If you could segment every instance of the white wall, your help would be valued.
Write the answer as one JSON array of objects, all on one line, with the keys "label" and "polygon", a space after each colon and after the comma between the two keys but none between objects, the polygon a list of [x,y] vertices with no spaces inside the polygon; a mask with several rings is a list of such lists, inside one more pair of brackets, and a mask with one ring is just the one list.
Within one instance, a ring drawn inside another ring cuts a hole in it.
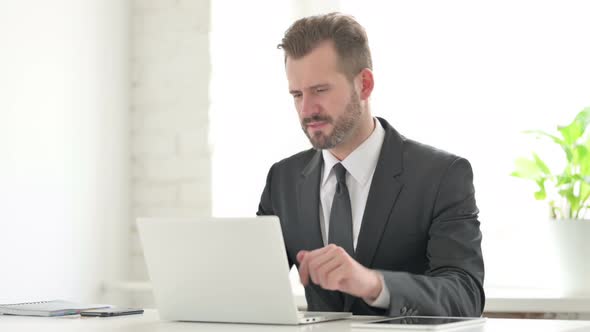
[{"label": "white wall", "polygon": [[126,278],[128,259],[125,248],[128,237],[128,157],[127,42],[128,10],[126,2],[118,0],[37,0],[2,0],[0,6],[0,142],[0,300],[30,300],[59,298],[82,301],[100,301],[102,281]]},{"label": "white wall", "polygon": [[[211,166],[208,139],[209,117],[209,89],[210,69],[209,42],[210,9],[209,1],[177,1],[137,0],[132,2],[131,59],[130,64],[132,73],[131,84],[132,194],[132,251],[132,280],[147,280],[147,273],[135,226],[135,217],[177,217],[201,215],[209,215],[211,210]],[[141,293],[135,303],[143,305],[150,303],[151,299],[140,298],[146,293]]]}]

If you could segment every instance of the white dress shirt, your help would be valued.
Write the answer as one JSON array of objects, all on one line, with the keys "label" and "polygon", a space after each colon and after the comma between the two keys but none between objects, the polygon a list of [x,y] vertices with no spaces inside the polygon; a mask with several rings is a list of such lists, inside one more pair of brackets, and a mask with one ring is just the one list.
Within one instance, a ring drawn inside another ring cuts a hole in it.
[{"label": "white dress shirt", "polygon": [[[333,166],[340,162],[347,169],[346,182],[350,196],[353,228],[353,246],[356,251],[357,243],[369,191],[374,173],[378,160],[385,135],[385,131],[378,120],[374,119],[375,128],[368,138],[342,161],[339,160],[327,150],[322,150],[324,164],[322,170],[320,188],[320,224],[324,245],[328,245],[329,224],[331,208],[337,184],[337,178],[333,171]],[[390,300],[389,292],[381,276],[383,288],[377,299],[372,303],[368,303],[369,305],[380,308],[388,308]]]}]

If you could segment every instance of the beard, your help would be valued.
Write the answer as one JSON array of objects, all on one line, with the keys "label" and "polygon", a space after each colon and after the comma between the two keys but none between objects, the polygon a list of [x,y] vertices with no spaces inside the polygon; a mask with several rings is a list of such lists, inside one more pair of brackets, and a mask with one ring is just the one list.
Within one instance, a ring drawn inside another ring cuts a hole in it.
[{"label": "beard", "polygon": [[[315,114],[310,117],[302,119],[301,122],[302,129],[312,145],[316,149],[332,149],[350,137],[358,125],[361,114],[360,98],[354,89],[352,89],[351,97],[349,102],[345,108],[345,112],[339,117],[335,119],[327,115]],[[317,131],[311,134],[307,130],[307,123],[321,121],[333,125],[334,129],[328,136],[321,131]]]}]

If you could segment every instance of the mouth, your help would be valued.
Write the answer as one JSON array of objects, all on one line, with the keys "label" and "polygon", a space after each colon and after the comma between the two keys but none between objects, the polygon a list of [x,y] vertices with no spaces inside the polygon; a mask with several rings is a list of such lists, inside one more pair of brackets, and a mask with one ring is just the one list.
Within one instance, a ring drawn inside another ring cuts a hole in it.
[{"label": "mouth", "polygon": [[310,129],[314,130],[322,128],[328,124],[328,122],[324,121],[314,121],[306,124],[307,128]]}]

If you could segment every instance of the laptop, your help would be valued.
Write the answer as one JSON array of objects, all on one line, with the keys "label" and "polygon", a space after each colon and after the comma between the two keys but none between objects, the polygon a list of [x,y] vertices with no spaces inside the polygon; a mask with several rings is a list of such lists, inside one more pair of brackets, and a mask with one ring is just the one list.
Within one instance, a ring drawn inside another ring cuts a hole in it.
[{"label": "laptop", "polygon": [[352,313],[332,312],[299,312],[292,292],[285,246],[278,217],[266,216],[265,217],[220,219],[208,217],[191,219],[155,219],[139,218],[137,223],[148,271],[152,284],[156,304],[161,320],[295,325],[321,322],[351,317]]}]

